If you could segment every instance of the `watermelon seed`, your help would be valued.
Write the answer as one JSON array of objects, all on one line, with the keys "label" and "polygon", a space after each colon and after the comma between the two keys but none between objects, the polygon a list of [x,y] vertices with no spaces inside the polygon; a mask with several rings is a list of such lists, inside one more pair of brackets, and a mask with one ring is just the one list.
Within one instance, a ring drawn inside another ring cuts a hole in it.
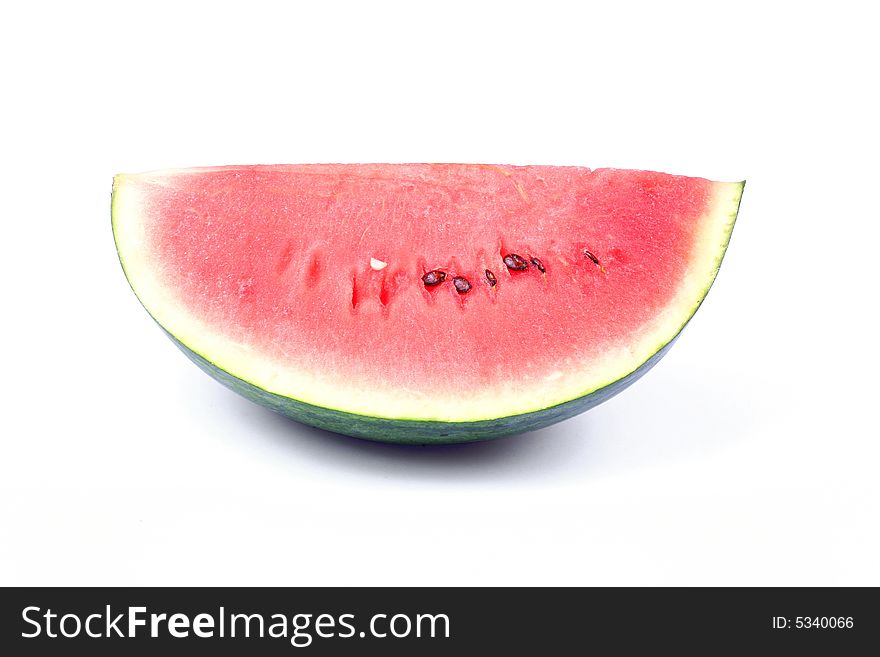
[{"label": "watermelon seed", "polygon": [[586,257],[591,260],[594,264],[598,266],[600,265],[599,261],[595,255],[588,250],[584,248],[583,252]]},{"label": "watermelon seed", "polygon": [[456,290],[460,294],[466,294],[472,287],[470,283],[466,278],[459,276],[453,278],[453,284]]},{"label": "watermelon seed", "polygon": [[542,274],[546,272],[546,269],[543,264],[538,258],[532,257],[530,261]]},{"label": "watermelon seed", "polygon": [[511,270],[518,271],[522,271],[528,268],[528,262],[518,254],[509,254],[503,257],[504,264]]},{"label": "watermelon seed", "polygon": [[497,279],[492,271],[488,269],[485,270],[485,275],[488,282],[491,287],[495,287],[497,283]]},{"label": "watermelon seed", "polygon": [[446,279],[446,272],[439,270],[432,270],[423,275],[422,280],[426,287],[433,287],[439,285]]}]

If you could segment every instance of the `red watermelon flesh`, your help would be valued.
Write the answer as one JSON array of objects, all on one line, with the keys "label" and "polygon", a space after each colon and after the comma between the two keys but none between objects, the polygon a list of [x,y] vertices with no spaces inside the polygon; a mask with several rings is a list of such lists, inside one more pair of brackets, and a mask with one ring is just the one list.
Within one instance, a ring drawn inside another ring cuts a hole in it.
[{"label": "red watermelon flesh", "polygon": [[468,421],[539,410],[588,393],[630,372],[677,333],[699,305],[716,272],[735,216],[741,185],[644,171],[535,166],[389,165],[250,166],[168,171],[117,177],[114,210],[119,252],[135,291],[163,328],[219,367],[266,390],[315,405],[369,416],[453,421]]}]

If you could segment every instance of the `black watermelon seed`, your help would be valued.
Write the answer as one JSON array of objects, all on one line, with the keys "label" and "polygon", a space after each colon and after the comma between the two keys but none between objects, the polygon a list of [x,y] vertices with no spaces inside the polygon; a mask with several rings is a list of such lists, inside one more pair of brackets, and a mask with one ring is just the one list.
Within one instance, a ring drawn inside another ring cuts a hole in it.
[{"label": "black watermelon seed", "polygon": [[542,263],[540,259],[533,257],[532,257],[530,261],[542,274],[546,272],[546,270]]},{"label": "black watermelon seed", "polygon": [[504,256],[503,261],[506,266],[511,270],[518,271],[522,271],[528,268],[528,262],[518,254],[509,254]]},{"label": "black watermelon seed", "polygon": [[453,284],[455,288],[459,294],[465,294],[472,288],[471,283],[467,279],[463,277],[458,276],[453,278]]},{"label": "black watermelon seed", "polygon": [[588,250],[584,248],[583,252],[586,257],[591,260],[594,264],[598,266],[599,265],[599,261],[595,255]]},{"label": "black watermelon seed", "polygon": [[436,286],[445,281],[446,277],[446,272],[439,270],[432,270],[423,275],[422,279],[425,286],[431,287]]},{"label": "black watermelon seed", "polygon": [[497,285],[497,280],[494,274],[490,269],[485,269],[485,275],[487,280],[490,286],[493,287]]}]

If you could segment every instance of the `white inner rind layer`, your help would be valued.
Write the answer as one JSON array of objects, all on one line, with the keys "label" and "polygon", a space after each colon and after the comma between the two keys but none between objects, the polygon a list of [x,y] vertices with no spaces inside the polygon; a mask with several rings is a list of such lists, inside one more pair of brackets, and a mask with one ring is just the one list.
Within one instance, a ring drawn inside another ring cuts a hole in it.
[{"label": "white inner rind layer", "polygon": [[180,342],[219,368],[266,391],[320,407],[367,416],[428,421],[459,422],[485,420],[538,411],[590,394],[634,372],[679,333],[700,305],[715,278],[728,243],[737,213],[744,183],[714,183],[714,194],[698,224],[688,269],[670,300],[655,317],[626,339],[626,346],[610,345],[600,360],[590,359],[543,377],[539,384],[518,382],[505,390],[504,384],[453,398],[431,397],[394,385],[393,375],[384,381],[357,382],[325,372],[306,371],[263,354],[256,347],[229,338],[190,310],[163,278],[160,258],[151,256],[141,188],[147,177],[151,183],[167,181],[173,172],[158,172],[141,176],[118,176],[114,179],[112,221],[118,253],[126,275],[137,297],[154,319]]}]

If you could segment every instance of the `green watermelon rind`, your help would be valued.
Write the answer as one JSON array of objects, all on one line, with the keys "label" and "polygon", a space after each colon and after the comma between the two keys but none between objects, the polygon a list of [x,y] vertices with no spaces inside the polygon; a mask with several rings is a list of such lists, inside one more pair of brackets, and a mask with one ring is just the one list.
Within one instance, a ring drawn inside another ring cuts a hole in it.
[{"label": "green watermelon rind", "polygon": [[444,422],[425,420],[392,419],[360,415],[313,405],[269,392],[237,377],[220,368],[182,343],[165,330],[168,336],[197,366],[216,380],[247,399],[307,425],[342,434],[376,441],[417,445],[482,441],[540,429],[575,416],[605,401],[635,382],[660,360],[670,348],[675,339],[665,345],[637,370],[611,384],[582,397],[539,411],[487,420],[464,422]]},{"label": "green watermelon rind", "polygon": [[[312,404],[268,391],[221,368],[207,356],[192,349],[160,323],[143,303],[145,309],[177,347],[197,366],[217,381],[249,400],[302,423],[336,433],[381,442],[421,445],[482,441],[537,430],[573,417],[602,403],[633,384],[662,359],[701,306],[714,282],[727,249],[737,217],[745,181],[737,183],[738,193],[730,201],[732,207],[711,273],[695,304],[684,321],[671,338],[658,345],[653,354],[633,370],[602,386],[566,401],[543,409],[493,418],[468,421],[448,421],[381,417],[358,414]],[[127,270],[119,246],[116,225],[115,185],[111,205],[111,219],[117,251],[124,273],[134,293],[138,296]]]}]

